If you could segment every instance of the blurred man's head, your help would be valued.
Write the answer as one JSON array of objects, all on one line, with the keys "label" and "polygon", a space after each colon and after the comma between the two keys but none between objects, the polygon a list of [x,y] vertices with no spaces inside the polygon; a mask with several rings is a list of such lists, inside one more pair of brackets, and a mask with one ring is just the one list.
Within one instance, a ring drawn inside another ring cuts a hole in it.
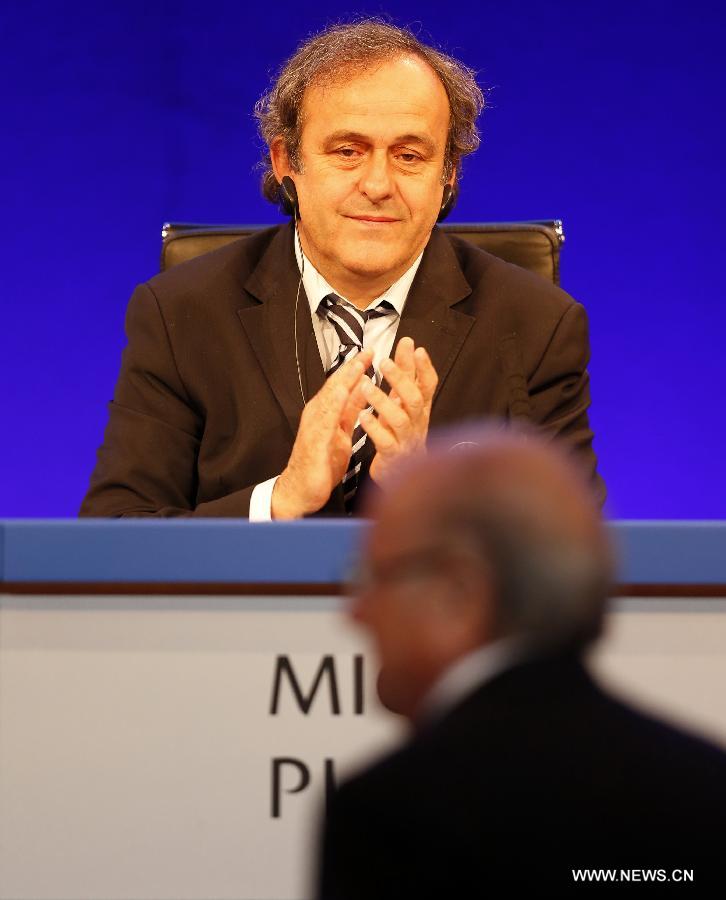
[{"label": "blurred man's head", "polygon": [[355,590],[352,615],[370,631],[380,660],[379,695],[386,706],[413,719],[426,693],[449,666],[469,652],[503,638],[520,638],[539,651],[581,650],[599,634],[611,581],[611,558],[599,511],[584,477],[562,452],[528,433],[495,431],[481,428],[439,435],[430,445],[429,453],[403,465],[369,510],[375,522],[365,549],[360,581]]}]

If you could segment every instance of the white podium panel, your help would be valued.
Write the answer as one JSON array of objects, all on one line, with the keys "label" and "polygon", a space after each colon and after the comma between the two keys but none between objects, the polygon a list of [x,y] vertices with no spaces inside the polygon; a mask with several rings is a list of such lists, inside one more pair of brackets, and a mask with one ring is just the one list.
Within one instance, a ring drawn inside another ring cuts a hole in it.
[{"label": "white podium panel", "polygon": [[[223,900],[296,900],[310,896],[315,843],[326,783],[385,750],[404,736],[400,722],[382,711],[374,701],[375,666],[363,641],[341,615],[342,601],[328,597],[109,596],[55,597],[0,596],[0,899],[5,900],[122,900]],[[609,634],[592,662],[605,682],[654,709],[726,742],[726,708],[721,695],[726,679],[726,599],[617,600],[609,619]]]}]

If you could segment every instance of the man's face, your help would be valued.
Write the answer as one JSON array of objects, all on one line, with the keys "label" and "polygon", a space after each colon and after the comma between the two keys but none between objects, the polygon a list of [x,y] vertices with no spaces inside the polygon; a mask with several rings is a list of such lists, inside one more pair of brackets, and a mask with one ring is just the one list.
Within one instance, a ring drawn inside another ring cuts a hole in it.
[{"label": "man's face", "polygon": [[431,587],[426,567],[427,547],[415,541],[396,539],[390,545],[379,530],[374,534],[366,555],[363,583],[354,597],[351,609],[351,616],[367,630],[372,640],[379,665],[378,694],[383,704],[391,710],[412,718],[420,700],[434,679],[428,648],[427,594]]},{"label": "man's face", "polygon": [[437,76],[421,59],[409,56],[379,63],[365,72],[340,75],[332,85],[309,87],[304,96],[300,172],[292,172],[279,145],[272,150],[278,177],[290,174],[296,185],[299,200],[301,241],[308,257],[334,286],[374,281],[384,288],[401,276],[425,247],[441,207],[443,186],[442,179],[450,111],[447,95]]},{"label": "man's face", "polygon": [[372,639],[380,667],[378,682],[379,697],[386,707],[411,719],[416,717],[422,700],[440,675],[452,662],[475,647],[482,638],[483,593],[486,589],[477,571],[474,584],[466,573],[467,565],[451,557],[451,552],[431,528],[420,489],[414,485],[384,503],[384,511],[373,528],[365,552],[361,584],[354,596],[350,612],[353,618],[366,629]]}]

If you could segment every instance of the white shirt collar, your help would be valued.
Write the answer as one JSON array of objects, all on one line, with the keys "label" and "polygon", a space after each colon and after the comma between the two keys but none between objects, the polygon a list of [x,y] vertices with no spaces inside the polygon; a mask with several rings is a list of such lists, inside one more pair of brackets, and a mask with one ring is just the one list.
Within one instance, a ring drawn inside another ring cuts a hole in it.
[{"label": "white shirt collar", "polygon": [[[341,296],[325,279],[316,269],[307,257],[302,251],[299,240],[294,240],[295,253],[298,267],[303,273],[303,284],[310,306],[311,314],[315,315],[323,298],[332,292]],[[384,300],[388,301],[395,309],[399,317],[402,315],[410,288],[423,256],[423,251],[405,273],[382,294],[370,302],[368,308],[374,307]],[[301,264],[304,259],[304,270]]]},{"label": "white shirt collar", "polygon": [[501,672],[519,662],[528,652],[527,642],[520,638],[508,638],[499,640],[476,649],[458,660],[444,671],[425,696],[419,710],[417,721],[424,724],[441,716],[481,685],[492,679]]}]

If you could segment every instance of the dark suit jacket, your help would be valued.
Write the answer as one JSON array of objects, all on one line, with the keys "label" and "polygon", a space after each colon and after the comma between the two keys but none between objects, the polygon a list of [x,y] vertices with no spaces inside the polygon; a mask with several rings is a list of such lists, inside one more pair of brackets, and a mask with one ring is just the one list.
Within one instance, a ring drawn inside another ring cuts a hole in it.
[{"label": "dark suit jacket", "polygon": [[[307,400],[324,384],[324,374],[303,290],[298,307],[298,377],[293,316],[299,275],[294,256],[292,226],[284,225],[261,232],[169,270],[137,288],[130,301],[126,322],[128,340],[104,438],[81,516],[247,516],[253,487],[285,469],[303,409],[300,382]],[[431,427],[484,416],[527,419],[566,439],[581,457],[602,501],[605,491],[596,475],[587,414],[589,395],[586,367],[589,356],[586,317],[583,308],[551,283],[434,229],[411,289],[396,338],[407,335],[426,347],[441,378],[432,408]],[[322,513],[344,515],[342,491],[337,488]]]},{"label": "dark suit jacket", "polygon": [[319,896],[328,900],[366,900],[388,898],[458,898],[519,896],[516,887],[530,888],[523,896],[589,895],[582,884],[573,882],[572,868],[627,868],[694,869],[694,886],[726,882],[722,863],[726,821],[726,755],[717,748],[637,712],[602,692],[574,657],[521,664],[483,685],[436,723],[421,731],[405,747],[341,787],[330,802],[324,835]]}]

